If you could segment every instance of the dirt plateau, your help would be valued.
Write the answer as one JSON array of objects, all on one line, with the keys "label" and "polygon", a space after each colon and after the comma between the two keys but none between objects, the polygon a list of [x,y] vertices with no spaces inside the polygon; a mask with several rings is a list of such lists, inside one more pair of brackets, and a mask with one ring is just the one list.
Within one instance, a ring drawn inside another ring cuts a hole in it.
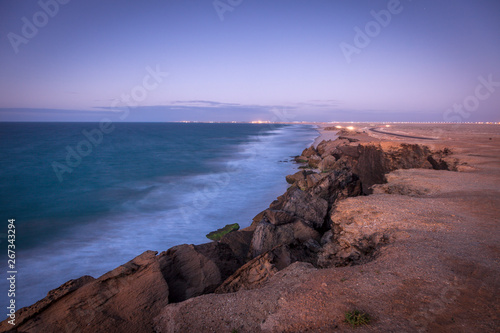
[{"label": "dirt plateau", "polygon": [[[294,159],[302,166],[299,172],[286,177],[290,189],[255,217],[249,227],[226,235],[220,241],[197,245],[179,245],[161,253],[149,251],[98,278],[87,276],[72,280],[49,292],[45,298],[17,312],[15,328],[5,321],[0,324],[0,331],[33,332],[375,332],[498,332],[500,328],[500,231],[500,125],[398,125],[371,132],[367,123],[361,131],[339,131],[337,140],[323,141],[306,149]],[[356,309],[365,312],[372,318],[369,325],[353,328],[344,321],[345,312]],[[415,137],[397,137],[397,133]]]}]

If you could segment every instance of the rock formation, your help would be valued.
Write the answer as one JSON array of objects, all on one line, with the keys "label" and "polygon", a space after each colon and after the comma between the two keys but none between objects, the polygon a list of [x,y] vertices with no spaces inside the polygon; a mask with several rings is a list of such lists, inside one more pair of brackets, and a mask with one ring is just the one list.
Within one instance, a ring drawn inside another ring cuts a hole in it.
[{"label": "rock formation", "polygon": [[[389,237],[378,230],[374,231],[370,228],[362,228],[336,208],[339,201],[343,199],[371,193],[373,185],[386,183],[386,174],[397,169],[424,168],[455,170],[457,165],[449,150],[433,152],[427,146],[403,144],[379,144],[362,142],[345,133],[335,141],[324,141],[317,146],[305,149],[295,160],[301,163],[307,163],[307,169],[286,177],[287,182],[291,184],[290,188],[264,211],[255,217],[251,227],[226,234],[220,241],[199,245],[179,245],[159,254],[149,251],[97,279],[86,277],[70,281],[49,293],[46,298],[31,306],[18,311],[16,330],[23,332],[76,331],[87,332],[152,332],[154,319],[170,303],[177,303],[208,293],[229,293],[244,289],[254,289],[260,287],[276,274],[296,262],[306,262],[318,268],[351,265],[367,262],[375,256],[378,248],[389,241]],[[3,332],[13,328],[4,321],[0,327]]]},{"label": "rock formation", "polygon": [[[162,273],[164,261],[164,255],[156,256],[156,252],[147,251],[129,262],[105,274],[97,279],[85,277],[67,282],[60,287],[48,293],[47,297],[33,305],[18,311],[15,328],[21,332],[93,332],[140,332],[152,329],[152,319],[168,303],[169,293],[169,288]],[[0,327],[3,332],[12,327],[4,321]]]}]

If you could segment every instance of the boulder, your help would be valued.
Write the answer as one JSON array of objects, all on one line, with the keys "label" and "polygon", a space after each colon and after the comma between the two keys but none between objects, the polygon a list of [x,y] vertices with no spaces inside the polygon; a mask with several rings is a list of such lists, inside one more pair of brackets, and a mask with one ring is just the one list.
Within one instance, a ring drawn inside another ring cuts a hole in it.
[{"label": "boulder", "polygon": [[332,154],[336,147],[337,147],[338,143],[337,141],[333,141],[330,140],[326,141],[322,141],[317,147],[318,154],[323,158],[327,156]]},{"label": "boulder", "polygon": [[318,166],[318,169],[323,172],[333,170],[335,166],[336,159],[335,157],[331,155],[327,155],[326,157],[322,159]]},{"label": "boulder", "polygon": [[309,158],[313,156],[317,156],[317,152],[313,146],[310,147],[305,149],[304,150],[301,155],[305,157]]},{"label": "boulder", "polygon": [[281,244],[289,244],[294,242],[295,240],[292,229],[289,224],[278,226],[272,224],[263,219],[257,226],[255,231],[250,245],[249,254],[249,258],[254,258],[264,253]]},{"label": "boulder", "polygon": [[311,168],[317,168],[319,164],[321,161],[321,157],[316,155],[314,155],[308,159],[308,166]]},{"label": "boulder", "polygon": [[284,245],[280,245],[262,254],[251,260],[240,268],[219,287],[214,293],[226,293],[235,292],[242,289],[248,290],[262,287],[271,277],[279,271],[298,261],[307,262],[316,264],[317,253],[322,249],[316,239],[309,239],[302,244]]},{"label": "boulder", "polygon": [[337,148],[342,154],[343,155],[351,157],[356,159],[360,157],[360,152],[358,148],[359,147],[358,145],[354,145],[346,144],[347,145],[342,145]]},{"label": "boulder", "polygon": [[296,163],[307,163],[309,158],[304,156],[296,156],[294,159]]},{"label": "boulder", "polygon": [[[376,254],[379,247],[385,244],[389,241],[389,236],[386,232],[385,228],[380,224],[373,223],[374,219],[381,214],[375,210],[364,211],[366,213],[360,215],[356,205],[348,199],[341,202],[331,213],[332,229],[325,233],[321,239],[321,249],[317,256],[317,266],[323,268],[337,266],[345,266],[365,263],[372,260]],[[349,210],[344,208],[349,206]]]},{"label": "boulder", "polygon": [[328,202],[320,197],[314,196],[296,187],[291,187],[285,194],[280,197],[270,205],[270,210],[279,210],[287,212],[302,219],[312,227],[317,229],[322,227],[328,208]]},{"label": "boulder", "polygon": [[352,171],[353,167],[356,165],[357,161],[353,160],[353,159],[346,156],[339,155],[335,155],[336,159],[332,169],[335,170],[345,170]]},{"label": "boulder", "polygon": [[360,195],[362,192],[361,187],[361,183],[358,176],[349,171],[345,169],[342,170],[330,172],[312,187],[307,192],[314,196],[324,199],[329,205],[333,205],[337,201],[349,197]]},{"label": "boulder", "polygon": [[349,143],[358,142],[361,140],[355,138],[343,136],[339,136],[338,139],[341,140],[347,140]]},{"label": "boulder", "polygon": [[323,174],[319,174],[314,172],[307,175],[303,187],[300,188],[303,189],[308,189],[314,186],[315,185],[322,179],[327,175]]},{"label": "boulder", "polygon": [[[152,320],[168,302],[169,294],[169,288],[162,274],[162,256],[156,256],[157,252],[147,251],[129,262],[111,271],[96,279],[87,276],[76,280],[72,280],[49,292],[47,297],[31,306],[18,311],[16,321],[16,330],[21,332],[152,332]],[[5,327],[1,326],[3,332]]]},{"label": "boulder", "polygon": [[304,181],[306,177],[306,172],[304,171],[300,171],[292,175],[287,175],[286,178],[287,183],[292,185],[300,181]]},{"label": "boulder", "polygon": [[294,222],[297,218],[295,216],[288,212],[281,210],[276,210],[268,209],[267,211],[266,209],[265,218],[266,216],[268,222],[272,224],[277,226],[279,225],[286,224]]},{"label": "boulder", "polygon": [[251,243],[249,253],[249,258],[254,258],[272,249],[277,246],[281,245],[300,244],[312,239],[319,241],[321,235],[314,229],[310,225],[306,224],[303,220],[299,219],[292,223],[277,226],[270,223],[264,219],[257,227],[254,233]]},{"label": "boulder", "polygon": [[256,227],[260,222],[263,218],[266,210],[264,210],[256,215],[252,220],[251,226],[245,229],[245,230],[248,229],[254,231]]},{"label": "boulder", "polygon": [[234,258],[243,264],[245,261],[253,234],[254,228],[250,227],[241,230],[230,233],[224,236],[220,241],[220,243],[227,244],[231,250]]},{"label": "boulder", "polygon": [[324,175],[318,173],[310,170],[304,170],[296,173],[295,174],[286,176],[286,179],[289,184],[295,185],[302,190],[305,190],[311,187],[321,179]]},{"label": "boulder", "polygon": [[286,267],[292,263],[292,258],[287,246],[279,246],[251,260],[240,268],[220,286],[216,289],[215,293],[226,293],[235,292],[241,289],[249,290],[261,287],[275,274],[280,270]]},{"label": "boulder", "polygon": [[173,247],[167,251],[165,255],[164,276],[170,288],[170,302],[179,302],[200,295],[213,292],[226,278],[232,274],[240,267],[243,262],[242,258],[237,258],[228,243],[221,242],[209,243],[195,246],[186,244]]}]

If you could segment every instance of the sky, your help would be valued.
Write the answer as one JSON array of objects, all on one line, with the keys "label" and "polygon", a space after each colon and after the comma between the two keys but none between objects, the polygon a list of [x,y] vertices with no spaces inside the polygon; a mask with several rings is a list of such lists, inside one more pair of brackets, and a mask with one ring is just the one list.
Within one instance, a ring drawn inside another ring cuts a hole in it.
[{"label": "sky", "polygon": [[371,0],[157,0],[143,1],[48,0],[32,1],[0,0],[0,121],[98,121],[104,118],[120,121],[241,121],[263,120],[284,121],[500,121],[500,0],[391,0],[387,1]]}]

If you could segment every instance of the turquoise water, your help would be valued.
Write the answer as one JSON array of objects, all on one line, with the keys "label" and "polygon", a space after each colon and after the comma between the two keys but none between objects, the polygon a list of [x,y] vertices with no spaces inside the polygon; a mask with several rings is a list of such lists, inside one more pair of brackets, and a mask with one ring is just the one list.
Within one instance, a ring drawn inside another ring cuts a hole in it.
[{"label": "turquoise water", "polygon": [[[85,275],[98,276],[131,259],[146,250],[163,251],[177,244],[207,242],[205,234],[226,224],[238,222],[242,227],[248,226],[253,216],[267,207],[271,201],[286,190],[285,175],[295,171],[296,167],[290,160],[312,142],[317,133],[311,125],[143,123],[117,123],[108,133],[96,134],[100,124],[88,123],[0,123],[0,157],[2,164],[0,179],[0,214],[5,223],[0,232],[0,241],[6,252],[7,219],[16,218],[17,283],[16,302],[18,306],[26,306],[44,297],[48,291],[70,279]],[[7,283],[2,279],[0,285],[0,295],[6,295]],[[0,265],[1,272],[6,272],[7,255]],[[0,297],[1,307],[9,300],[5,297]]]}]

